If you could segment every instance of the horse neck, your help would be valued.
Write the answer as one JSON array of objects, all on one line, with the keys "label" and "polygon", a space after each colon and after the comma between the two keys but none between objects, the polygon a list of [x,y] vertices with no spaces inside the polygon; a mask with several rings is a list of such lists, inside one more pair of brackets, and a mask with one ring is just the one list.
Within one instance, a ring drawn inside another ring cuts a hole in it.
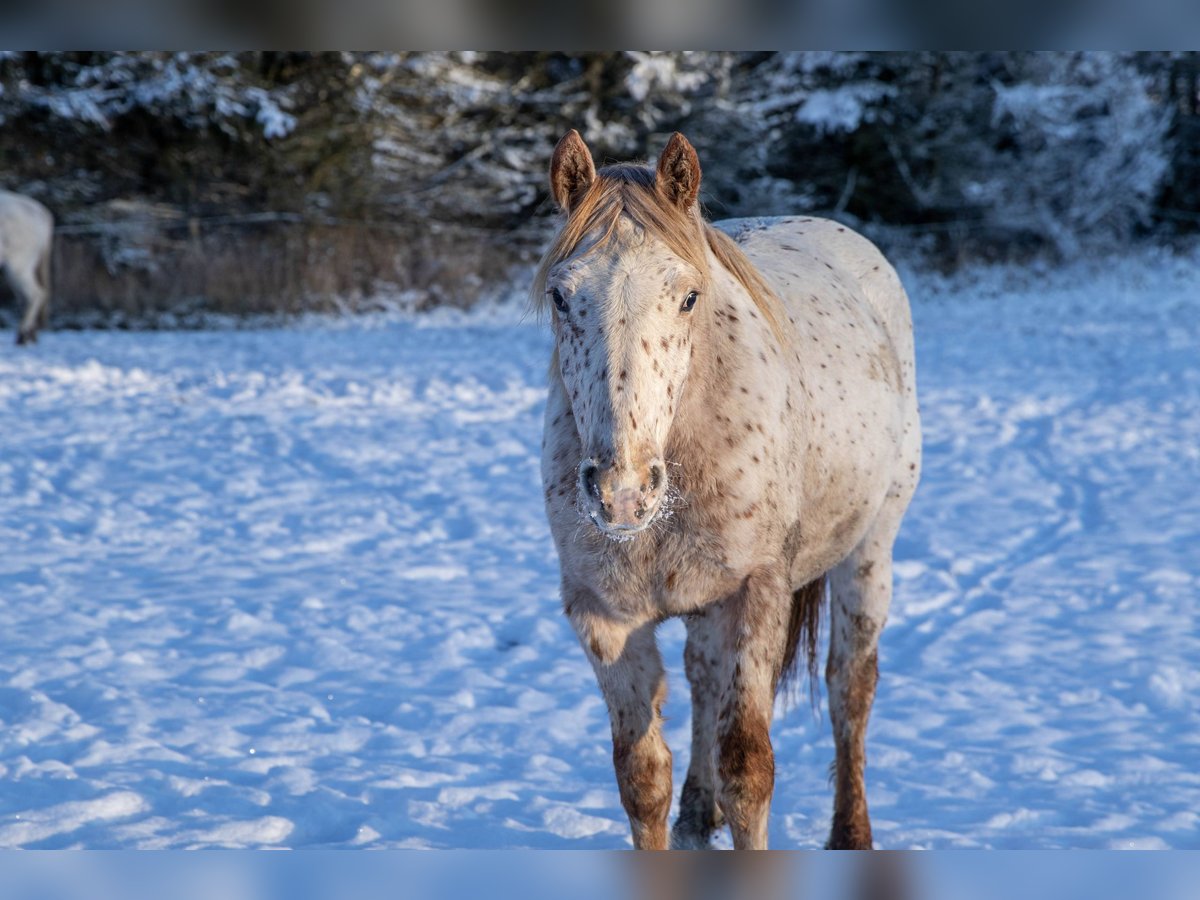
[{"label": "horse neck", "polygon": [[[735,386],[729,374],[740,369],[745,358],[759,351],[758,343],[747,341],[752,323],[764,324],[750,295],[737,280],[712,259],[711,264],[713,274],[703,307],[697,307],[698,317],[693,327],[692,342],[695,351],[689,369],[688,379],[668,439],[668,454],[696,460],[711,452],[711,448],[701,451],[711,438],[713,418],[730,404]],[[730,315],[736,317],[737,341],[728,341]]]}]

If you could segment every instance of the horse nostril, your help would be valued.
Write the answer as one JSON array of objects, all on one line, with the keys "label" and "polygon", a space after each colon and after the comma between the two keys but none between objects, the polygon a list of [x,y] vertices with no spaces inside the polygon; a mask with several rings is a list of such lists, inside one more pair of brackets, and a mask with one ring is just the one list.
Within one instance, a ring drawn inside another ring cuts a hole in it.
[{"label": "horse nostril", "polygon": [[640,506],[635,510],[635,515],[638,520],[642,519],[645,513],[644,507]]},{"label": "horse nostril", "polygon": [[600,494],[599,487],[596,481],[597,466],[589,465],[583,470],[583,475],[586,492],[594,497],[599,498]]},{"label": "horse nostril", "polygon": [[662,467],[657,464],[651,466],[650,473],[650,481],[651,489],[654,490],[658,488],[662,481]]}]

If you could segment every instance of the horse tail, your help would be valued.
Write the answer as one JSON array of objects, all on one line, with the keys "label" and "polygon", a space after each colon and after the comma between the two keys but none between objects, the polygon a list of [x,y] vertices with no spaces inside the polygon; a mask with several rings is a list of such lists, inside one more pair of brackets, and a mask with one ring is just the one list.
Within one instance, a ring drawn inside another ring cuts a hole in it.
[{"label": "horse tail", "polygon": [[784,690],[794,680],[801,656],[801,646],[809,683],[810,698],[815,710],[817,699],[818,677],[818,656],[817,647],[820,625],[820,617],[826,594],[827,579],[825,575],[821,575],[793,593],[788,623],[784,655],[776,690]]}]

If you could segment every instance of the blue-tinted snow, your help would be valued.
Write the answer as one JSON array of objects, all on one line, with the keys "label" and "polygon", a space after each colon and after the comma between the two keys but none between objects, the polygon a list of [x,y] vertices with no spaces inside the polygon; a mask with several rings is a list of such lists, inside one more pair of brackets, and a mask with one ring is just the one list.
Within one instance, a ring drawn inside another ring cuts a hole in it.
[{"label": "blue-tinted snow", "polygon": [[[541,508],[537,461],[548,344],[544,327],[501,313],[309,323],[286,329],[178,333],[50,332],[34,350],[0,349],[0,844],[41,847],[356,846],[625,847],[626,829],[611,772],[607,719],[590,670],[558,610],[556,563]],[[1200,587],[1200,263],[1151,255],[1055,272],[984,272],[952,281],[912,276],[926,449],[924,479],[897,545],[897,596],[883,642],[879,696],[870,731],[869,793],[878,844],[889,847],[1200,847],[1200,645],[1195,598]],[[775,847],[818,847],[828,830],[830,727],[800,700],[776,722]],[[661,632],[674,690],[667,710],[678,784],[686,767],[688,715],[680,658],[682,629],[674,622]]]}]

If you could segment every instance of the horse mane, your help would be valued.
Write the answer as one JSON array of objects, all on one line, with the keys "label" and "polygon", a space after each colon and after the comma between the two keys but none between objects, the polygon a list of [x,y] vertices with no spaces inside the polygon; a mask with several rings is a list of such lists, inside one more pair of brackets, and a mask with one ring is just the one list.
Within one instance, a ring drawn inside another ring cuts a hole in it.
[{"label": "horse mane", "polygon": [[624,163],[603,167],[586,191],[572,205],[565,223],[539,264],[530,290],[530,306],[540,314],[547,310],[546,282],[551,268],[574,253],[587,236],[595,233],[600,236],[588,247],[588,252],[605,246],[613,239],[621,215],[627,216],[648,234],[662,241],[678,256],[695,268],[707,283],[711,276],[707,250],[743,286],[777,338],[782,341],[781,300],[733,239],[713,226],[702,217],[697,206],[684,210],[656,188],[655,172],[643,165]]}]

